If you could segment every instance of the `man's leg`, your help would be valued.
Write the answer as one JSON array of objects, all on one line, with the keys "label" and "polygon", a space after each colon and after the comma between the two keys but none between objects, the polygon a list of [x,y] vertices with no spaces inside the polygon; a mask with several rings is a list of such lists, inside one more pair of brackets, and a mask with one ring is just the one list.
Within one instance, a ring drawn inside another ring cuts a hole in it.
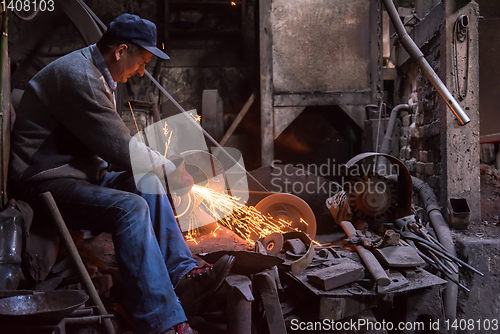
[{"label": "man's leg", "polygon": [[132,173],[125,172],[119,173],[111,172],[105,174],[100,186],[136,193],[146,200],[149,207],[151,221],[153,225],[160,249],[169,273],[172,284],[175,288],[182,277],[196,266],[198,261],[194,260],[178,226],[169,200],[165,192],[163,185],[155,174],[146,174],[140,181],[140,189],[147,191],[138,192]]},{"label": "man's leg", "polygon": [[164,259],[153,230],[149,206],[146,200],[134,193],[94,185],[82,180],[68,179],[57,179],[34,184],[19,190],[17,198],[27,201],[39,213],[42,209],[37,195],[47,191],[51,192],[68,227],[75,229],[87,229],[97,233],[108,232],[112,234],[118,266],[123,283],[123,287],[127,294],[127,307],[134,318],[138,333],[164,333],[171,327],[187,320],[175,293]]}]

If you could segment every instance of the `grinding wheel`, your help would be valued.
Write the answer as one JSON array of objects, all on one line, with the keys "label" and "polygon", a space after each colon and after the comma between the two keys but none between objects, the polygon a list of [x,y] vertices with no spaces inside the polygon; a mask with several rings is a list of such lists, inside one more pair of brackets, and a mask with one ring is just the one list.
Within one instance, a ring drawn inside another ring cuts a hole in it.
[{"label": "grinding wheel", "polygon": [[[295,195],[283,193],[284,194],[273,194],[263,199],[254,207],[264,215],[269,215],[275,219],[283,219],[287,221],[291,221],[291,227],[299,230],[308,234],[310,238],[314,240],[316,233],[316,220],[313,211],[305,201]],[[307,223],[308,224],[303,223],[301,219]]]}]

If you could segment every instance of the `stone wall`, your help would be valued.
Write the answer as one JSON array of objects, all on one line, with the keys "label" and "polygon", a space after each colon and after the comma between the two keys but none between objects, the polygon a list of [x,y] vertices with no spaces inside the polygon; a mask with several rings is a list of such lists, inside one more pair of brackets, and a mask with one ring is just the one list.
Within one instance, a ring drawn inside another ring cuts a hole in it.
[{"label": "stone wall", "polygon": [[[402,125],[399,137],[400,150],[399,158],[405,162],[411,174],[428,183],[434,190],[443,210],[445,217],[449,198],[466,198],[471,211],[471,221],[480,222],[479,161],[479,111],[478,38],[478,5],[472,3],[451,14],[438,6],[418,25],[408,35],[413,36],[429,36],[424,40],[419,41],[421,49],[426,59],[454,96],[459,96],[455,90],[455,76],[453,64],[453,29],[456,19],[464,13],[469,16],[470,52],[467,96],[459,103],[472,120],[466,126],[460,126],[452,112],[420,69],[414,60],[406,60],[398,69],[398,78],[395,95],[397,103],[407,103],[414,106],[414,112],[410,113],[403,112],[399,117]],[[429,18],[436,22],[442,22],[436,27]],[[466,75],[461,71],[458,76],[460,79]],[[459,61],[463,61],[463,57],[459,57]]]}]

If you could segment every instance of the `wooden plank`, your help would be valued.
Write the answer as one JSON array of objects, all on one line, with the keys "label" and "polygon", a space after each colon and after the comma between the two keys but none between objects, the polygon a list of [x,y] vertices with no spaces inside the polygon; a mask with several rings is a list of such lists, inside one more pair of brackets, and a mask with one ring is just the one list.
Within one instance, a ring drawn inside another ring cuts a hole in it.
[{"label": "wooden plank", "polygon": [[261,97],[261,165],[270,165],[274,158],[273,108],[272,59],[272,40],[271,17],[272,4],[271,0],[260,0],[259,5],[259,13],[260,23],[259,27],[260,41],[260,75]]},{"label": "wooden plank", "polygon": [[371,103],[371,90],[366,91],[346,92],[317,93],[309,94],[305,93],[301,94],[280,94],[274,96],[274,107],[297,107],[301,106],[304,107],[308,106],[329,105],[365,105]]}]

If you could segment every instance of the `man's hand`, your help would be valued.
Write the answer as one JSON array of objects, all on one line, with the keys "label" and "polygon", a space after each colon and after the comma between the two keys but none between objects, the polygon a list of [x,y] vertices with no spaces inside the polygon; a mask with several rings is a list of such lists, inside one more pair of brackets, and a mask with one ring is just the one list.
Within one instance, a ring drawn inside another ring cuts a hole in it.
[{"label": "man's hand", "polygon": [[186,194],[190,191],[194,184],[194,180],[192,176],[186,171],[185,166],[185,162],[183,158],[179,156],[173,156],[168,158],[171,160],[177,168],[172,173],[168,175],[168,184],[170,191],[174,193],[179,196],[182,196]]}]

